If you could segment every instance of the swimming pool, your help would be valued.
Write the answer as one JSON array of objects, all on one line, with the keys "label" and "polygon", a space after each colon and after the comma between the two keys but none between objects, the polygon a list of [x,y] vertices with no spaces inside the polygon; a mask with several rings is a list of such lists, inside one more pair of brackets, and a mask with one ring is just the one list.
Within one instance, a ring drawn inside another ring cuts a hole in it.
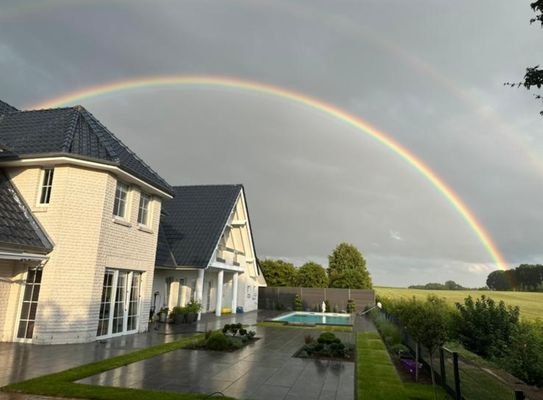
[{"label": "swimming pool", "polygon": [[351,314],[328,313],[308,312],[293,312],[291,313],[274,318],[273,321],[284,322],[294,324],[304,324],[313,325],[317,324],[330,325],[352,325]]}]

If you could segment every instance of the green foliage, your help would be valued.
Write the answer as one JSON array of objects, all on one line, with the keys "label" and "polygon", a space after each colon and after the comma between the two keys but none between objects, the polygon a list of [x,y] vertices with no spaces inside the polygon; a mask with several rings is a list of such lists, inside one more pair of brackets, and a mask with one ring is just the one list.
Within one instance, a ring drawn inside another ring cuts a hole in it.
[{"label": "green foliage", "polygon": [[197,301],[192,300],[185,306],[187,313],[198,313],[201,309],[201,303],[197,302]]},{"label": "green foliage", "polygon": [[288,287],[296,285],[296,279],[297,271],[293,264],[280,260],[266,259],[259,262],[265,279],[268,286],[275,287],[281,286]]},{"label": "green foliage", "polygon": [[474,302],[471,296],[464,300],[464,304],[456,303],[459,313],[456,317],[455,325],[458,337],[462,344],[469,350],[484,357],[501,357],[506,354],[507,348],[518,325],[519,321],[519,308],[508,306],[501,300],[498,304],[493,300],[483,295]]},{"label": "green foliage", "polygon": [[463,287],[455,282],[456,281],[448,280],[450,281],[446,281],[444,284],[438,283],[428,283],[424,285],[412,285],[408,287],[411,289],[436,290],[463,290],[467,289]]},{"label": "green foliage", "polygon": [[353,299],[349,299],[347,302],[347,313],[355,313],[356,311],[356,304],[354,300]]},{"label": "green foliage", "polygon": [[374,323],[380,334],[387,346],[391,349],[396,346],[401,344],[401,333],[399,327],[395,324],[387,320],[381,312],[375,310],[375,313],[370,312]]},{"label": "green foliage", "polygon": [[359,250],[352,244],[342,243],[337,246],[329,257],[329,287],[334,288],[370,289],[372,286],[372,281],[366,266],[366,262]]},{"label": "green foliage", "polygon": [[328,287],[328,277],[324,268],[320,265],[316,263],[312,262],[307,262],[298,269],[296,276],[296,286],[300,287],[315,288],[324,288]]},{"label": "green foliage", "polygon": [[543,321],[537,321],[535,322],[524,322],[520,323],[508,346],[507,355],[498,363],[517,377],[530,384],[543,386]]},{"label": "green foliage", "polygon": [[225,351],[231,348],[231,344],[225,334],[219,331],[214,331],[206,341],[205,346],[207,349],[219,351]]},{"label": "green foliage", "polygon": [[294,300],[294,310],[297,311],[303,311],[303,304],[301,299],[299,295],[297,294],[296,293]]},{"label": "green foliage", "polygon": [[334,333],[330,332],[323,332],[325,333],[321,333],[321,334],[317,340],[319,343],[328,344],[332,343],[333,342],[337,339]]}]

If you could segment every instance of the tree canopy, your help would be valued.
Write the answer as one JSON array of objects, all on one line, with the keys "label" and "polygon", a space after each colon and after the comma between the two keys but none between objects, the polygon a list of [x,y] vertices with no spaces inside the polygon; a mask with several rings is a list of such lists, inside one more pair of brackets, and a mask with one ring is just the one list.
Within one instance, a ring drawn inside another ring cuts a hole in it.
[{"label": "tree canopy", "polygon": [[506,271],[498,270],[492,272],[488,275],[486,283],[489,288],[493,290],[506,291],[543,291],[543,265],[538,264],[534,265],[530,264],[521,264],[516,268],[510,269]]},{"label": "tree canopy", "polygon": [[298,269],[296,279],[296,284],[298,287],[319,288],[324,288],[328,287],[328,277],[326,272],[324,268],[320,265],[314,262],[307,262]]},{"label": "tree canopy", "polygon": [[296,277],[297,271],[293,264],[277,259],[266,259],[259,262],[265,279],[268,286],[295,286],[296,282]]},{"label": "tree canopy", "polygon": [[337,246],[329,257],[329,287],[334,288],[342,288],[365,289],[372,288],[372,281],[369,273],[366,267],[366,261],[359,250],[353,244],[342,243]]}]

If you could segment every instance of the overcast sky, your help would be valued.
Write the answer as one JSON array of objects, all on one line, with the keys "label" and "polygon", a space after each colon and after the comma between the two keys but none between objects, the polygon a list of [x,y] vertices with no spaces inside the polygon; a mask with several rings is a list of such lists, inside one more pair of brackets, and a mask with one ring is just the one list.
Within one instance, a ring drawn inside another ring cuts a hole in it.
[{"label": "overcast sky", "polygon": [[[279,86],[318,98],[364,119],[411,150],[456,191],[488,231],[511,266],[542,261],[543,215],[543,118],[538,115],[543,106],[528,91],[504,87],[502,82],[522,79],[525,68],[543,62],[542,29],[528,22],[533,15],[528,0],[472,0],[240,1],[102,1],[0,1],[0,99],[23,109],[57,96],[107,82],[161,74],[201,74],[227,76]],[[221,183],[245,184],[258,256],[285,258],[299,264],[311,259],[327,265],[327,256],[342,240],[355,244],[365,256],[375,284],[397,286],[452,279],[465,286],[482,286],[495,264],[467,223],[442,195],[409,164],[367,135],[328,115],[281,98],[234,89],[173,86],[112,94],[84,100],[82,104],[173,185]]]}]

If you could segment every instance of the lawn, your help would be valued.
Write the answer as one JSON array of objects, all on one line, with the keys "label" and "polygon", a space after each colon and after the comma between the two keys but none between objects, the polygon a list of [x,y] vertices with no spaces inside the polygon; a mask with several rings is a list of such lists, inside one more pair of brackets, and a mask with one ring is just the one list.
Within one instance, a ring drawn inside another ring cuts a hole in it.
[{"label": "lawn", "polygon": [[[184,347],[202,339],[203,335],[195,335],[195,336],[156,346],[119,356],[52,374],[9,385],[2,388],[2,391],[17,392],[40,395],[99,400],[199,400],[209,398],[208,394],[188,394],[159,391],[109,387],[74,383],[75,381],[148,358]],[[226,397],[222,399],[231,399]]]},{"label": "lawn", "polygon": [[457,302],[463,303],[464,299],[470,295],[474,298],[484,295],[498,301],[503,300],[506,305],[519,306],[521,317],[532,320],[543,317],[543,293],[525,292],[508,292],[488,291],[466,290],[453,291],[443,290],[429,290],[400,288],[376,287],[374,289],[377,295],[385,297],[410,299],[414,296],[421,299],[425,299],[430,294],[444,298],[453,305]]},{"label": "lawn", "polygon": [[309,329],[322,331],[343,332],[352,332],[352,326],[327,325],[317,325],[313,326],[295,325],[290,325],[280,321],[276,322],[272,321],[264,321],[262,322],[258,322],[256,326],[265,327],[279,328],[294,329]]},{"label": "lawn", "polygon": [[[413,383],[402,383],[394,365],[391,360],[388,352],[378,333],[365,332],[357,334],[357,350],[356,391],[358,399],[391,400],[434,400],[434,392],[432,386]],[[438,399],[447,398],[441,388],[437,388]]]}]

